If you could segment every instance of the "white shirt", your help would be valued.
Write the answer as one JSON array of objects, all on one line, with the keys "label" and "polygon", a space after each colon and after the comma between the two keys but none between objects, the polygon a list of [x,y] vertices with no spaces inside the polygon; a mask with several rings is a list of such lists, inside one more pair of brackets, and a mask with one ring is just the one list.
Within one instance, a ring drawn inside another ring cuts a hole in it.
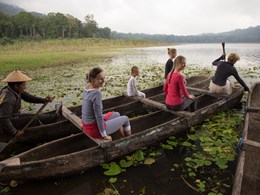
[{"label": "white shirt", "polygon": [[127,87],[127,95],[130,96],[140,96],[145,98],[145,94],[139,91],[138,90],[136,86],[136,78],[132,76],[131,76],[128,82]]}]

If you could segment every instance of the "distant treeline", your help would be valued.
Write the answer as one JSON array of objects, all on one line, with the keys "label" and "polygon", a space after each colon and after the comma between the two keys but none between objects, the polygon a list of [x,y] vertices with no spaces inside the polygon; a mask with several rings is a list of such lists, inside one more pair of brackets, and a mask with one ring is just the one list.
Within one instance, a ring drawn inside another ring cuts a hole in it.
[{"label": "distant treeline", "polygon": [[221,33],[217,33],[194,35],[186,36],[166,35],[162,34],[158,34],[152,35],[140,33],[124,33],[112,32],[111,34],[111,38],[122,39],[137,39],[150,40],[162,42],[189,43],[216,43],[223,42],[244,43],[260,43],[260,26],[255,26],[257,27],[252,27],[245,29],[238,29],[233,31]]},{"label": "distant treeline", "polygon": [[8,15],[0,12],[0,44],[7,44],[12,39],[45,39],[68,38],[82,38],[86,37],[90,38],[103,38],[107,39],[111,38],[116,39],[136,39],[154,41],[176,43],[217,43],[222,42],[245,43],[260,43],[260,26],[252,27],[245,29],[238,29],[230,32],[205,34],[184,36],[157,34],[154,35],[141,33],[121,33],[113,31],[112,33],[110,27],[99,28],[98,24],[94,19],[94,15],[87,15],[84,23],[68,14],[65,15],[61,13],[50,13],[47,15],[31,12],[23,11],[15,15]]},{"label": "distant treeline", "polygon": [[22,38],[28,38],[37,39],[41,38],[45,39],[62,38],[80,38],[85,37],[106,38],[110,38],[111,29],[107,27],[103,28],[99,28],[97,23],[94,19],[94,15],[88,15],[85,17],[86,23],[83,23],[79,20],[68,14],[65,15],[61,13],[49,13],[48,15],[36,16],[28,12],[22,11],[16,15],[12,16],[0,12],[0,38],[6,37],[11,39]]}]

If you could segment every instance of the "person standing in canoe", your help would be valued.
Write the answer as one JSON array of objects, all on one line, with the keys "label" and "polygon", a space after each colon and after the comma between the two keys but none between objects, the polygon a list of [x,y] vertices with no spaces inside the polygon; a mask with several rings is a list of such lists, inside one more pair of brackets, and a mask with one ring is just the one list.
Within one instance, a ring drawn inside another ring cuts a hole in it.
[{"label": "person standing in canoe", "polygon": [[[20,137],[25,133],[21,129],[35,116],[32,114],[26,114],[20,112],[21,106],[21,100],[31,103],[44,103],[51,102],[54,98],[49,96],[42,98],[36,97],[26,92],[26,82],[32,80],[32,79],[17,69],[9,74],[6,78],[1,81],[9,83],[5,87],[0,90],[0,129],[6,137],[1,141],[7,141],[14,137]],[[55,114],[41,114],[37,116],[30,126],[34,126],[56,122],[61,113],[61,106]]]},{"label": "person standing in canoe", "polygon": [[168,61],[166,62],[165,69],[165,78],[166,80],[169,73],[170,73],[174,66],[173,59],[176,57],[177,53],[176,49],[174,48],[167,48],[169,57]]},{"label": "person standing in canoe", "polygon": [[131,76],[128,82],[127,87],[127,96],[139,96],[144,98],[146,97],[145,93],[139,91],[136,86],[136,76],[139,76],[139,68],[137,66],[133,66],[131,69]]},{"label": "person standing in canoe", "polygon": [[214,76],[210,83],[210,87],[209,85],[210,91],[212,93],[232,94],[232,87],[231,82],[227,79],[231,76],[234,76],[239,83],[244,87],[244,90],[250,92],[250,90],[245,83],[240,77],[234,65],[240,59],[239,55],[235,53],[231,53],[228,57],[228,61],[225,61],[225,54],[224,54],[220,57],[211,63],[215,66],[217,66],[217,68]]},{"label": "person standing in canoe", "polygon": [[117,112],[110,112],[104,115],[103,115],[102,111],[103,107],[102,102],[102,94],[100,88],[104,85],[105,81],[105,74],[102,69],[97,67],[92,69],[89,73],[87,73],[86,77],[89,83],[85,89],[83,94],[82,113],[82,117],[83,131],[91,137],[101,139],[112,140],[112,137],[110,135],[119,130],[122,137],[131,135],[131,128],[128,116],[122,116]]},{"label": "person standing in canoe", "polygon": [[[185,86],[185,80],[183,76],[180,72],[185,68],[186,64],[186,59],[185,57],[180,55],[175,58],[174,63],[174,67],[168,75],[166,81],[164,85],[164,89],[163,89],[166,94],[166,101],[165,101],[167,109],[175,111],[179,111],[188,110],[192,111],[196,110],[196,103],[195,98],[193,95],[189,95]],[[184,97],[181,96],[184,95]]]}]

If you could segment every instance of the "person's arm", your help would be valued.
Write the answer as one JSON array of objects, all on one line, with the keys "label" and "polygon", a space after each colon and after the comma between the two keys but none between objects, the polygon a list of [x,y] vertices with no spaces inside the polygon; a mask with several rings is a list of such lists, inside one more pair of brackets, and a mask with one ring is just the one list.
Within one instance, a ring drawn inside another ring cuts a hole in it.
[{"label": "person's arm", "polygon": [[236,79],[244,88],[244,90],[249,92],[250,90],[249,89],[243,80],[242,80],[237,71],[235,68],[233,68],[232,73],[232,74]]},{"label": "person's arm", "polygon": [[183,94],[186,98],[191,98],[191,97],[188,92],[184,84],[184,78],[180,77],[178,80],[178,84]]},{"label": "person's arm", "polygon": [[218,66],[218,65],[220,61],[225,59],[225,56],[223,55],[219,57],[219,58],[212,62],[212,65]]},{"label": "person's arm", "polygon": [[107,136],[104,124],[104,122],[102,110],[102,95],[100,91],[97,91],[96,94],[96,96],[93,101],[93,108],[97,124],[97,125],[99,129],[99,131],[102,136],[102,137],[106,137]]},{"label": "person's arm", "polygon": [[23,92],[21,95],[21,99],[22,99],[27,102],[32,103],[44,103],[44,99],[42,98],[37,97],[30,94],[26,92]]},{"label": "person's arm", "polygon": [[54,98],[55,97],[52,97],[48,96],[44,98],[40,98],[32,95],[27,92],[24,92],[21,94],[21,98],[25,101],[31,103],[39,103],[52,102]]},{"label": "person's arm", "polygon": [[163,90],[166,94],[167,96],[168,92],[168,78],[167,78],[164,84]]}]

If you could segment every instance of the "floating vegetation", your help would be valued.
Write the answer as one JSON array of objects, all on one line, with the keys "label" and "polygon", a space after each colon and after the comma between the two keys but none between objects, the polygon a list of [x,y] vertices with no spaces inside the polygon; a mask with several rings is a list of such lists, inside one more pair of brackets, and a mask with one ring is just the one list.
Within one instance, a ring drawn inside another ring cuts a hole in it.
[{"label": "floating vegetation", "polygon": [[220,113],[207,120],[202,124],[191,128],[191,132],[187,134],[187,140],[178,139],[172,136],[164,143],[161,143],[162,148],[167,149],[171,149],[173,143],[174,147],[179,147],[181,151],[185,151],[185,155],[184,162],[178,166],[174,164],[171,171],[182,169],[183,172],[181,176],[184,182],[190,187],[196,191],[203,193],[205,192],[213,194],[225,194],[231,187],[233,176],[227,168],[229,167],[230,163],[234,161],[236,157],[236,146],[238,142],[238,137],[239,133],[237,130],[242,123],[243,115],[233,110]]}]

